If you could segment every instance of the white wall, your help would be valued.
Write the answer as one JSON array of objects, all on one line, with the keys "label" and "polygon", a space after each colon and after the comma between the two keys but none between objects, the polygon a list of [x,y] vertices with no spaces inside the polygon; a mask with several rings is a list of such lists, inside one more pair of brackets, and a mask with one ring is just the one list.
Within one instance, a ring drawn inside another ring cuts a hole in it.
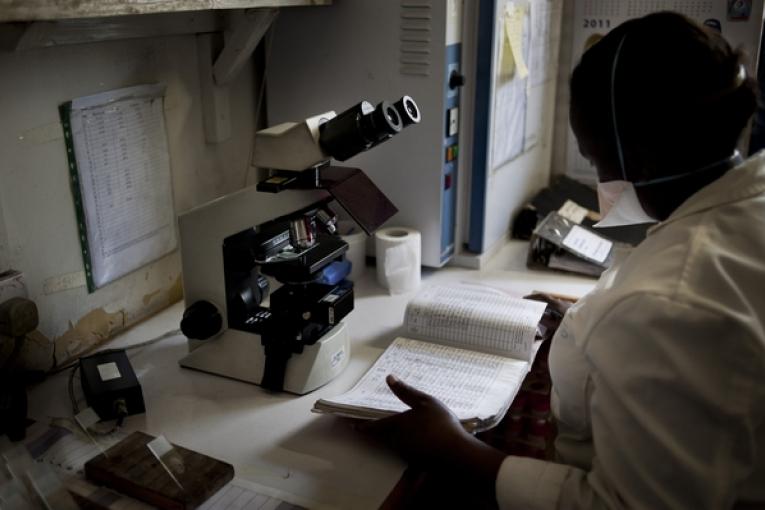
[{"label": "white wall", "polygon": [[63,137],[57,109],[59,104],[80,96],[137,84],[160,82],[167,84],[165,111],[176,211],[182,211],[243,186],[246,181],[255,122],[256,82],[254,65],[250,62],[231,86],[232,139],[216,145],[205,144],[201,111],[195,35],[179,36],[74,45],[0,54],[0,202],[0,271],[9,267],[24,271],[29,293],[39,307],[43,334],[64,339],[70,345],[92,343],[180,298],[180,267],[178,253],[172,254],[90,294],[78,279],[83,268],[68,175]]}]

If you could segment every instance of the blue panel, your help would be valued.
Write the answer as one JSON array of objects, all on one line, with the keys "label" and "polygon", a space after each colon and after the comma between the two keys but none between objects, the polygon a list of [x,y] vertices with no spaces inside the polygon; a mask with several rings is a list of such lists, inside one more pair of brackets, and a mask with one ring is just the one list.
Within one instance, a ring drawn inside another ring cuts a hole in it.
[{"label": "blue panel", "polygon": [[[444,81],[444,87],[445,109],[443,113],[444,117],[444,135],[441,155],[443,163],[443,172],[441,180],[442,202],[442,215],[441,254],[440,259],[442,263],[447,261],[453,255],[455,246],[456,201],[456,194],[458,166],[456,157],[453,161],[446,161],[447,148],[459,145],[459,133],[449,137],[449,111],[453,108],[458,108],[460,104],[460,88],[449,89],[449,79],[452,71],[460,71],[461,44],[457,43],[446,47],[446,61]],[[449,180],[451,184],[445,189]]]},{"label": "blue panel", "polygon": [[483,251],[486,204],[487,168],[488,142],[490,111],[490,94],[493,74],[492,70],[493,56],[495,0],[480,0],[478,23],[478,38],[476,60],[474,130],[470,201],[470,214],[468,240],[468,250],[475,253],[479,253]]}]

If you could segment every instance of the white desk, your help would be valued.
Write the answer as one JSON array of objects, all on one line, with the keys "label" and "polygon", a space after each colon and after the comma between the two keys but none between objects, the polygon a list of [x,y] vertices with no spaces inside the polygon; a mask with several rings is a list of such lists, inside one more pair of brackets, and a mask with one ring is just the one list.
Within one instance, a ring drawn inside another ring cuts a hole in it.
[{"label": "white desk", "polygon": [[[131,353],[131,360],[142,384],[147,410],[145,415],[128,417],[125,428],[143,430],[153,435],[164,434],[170,441],[228,462],[235,466],[237,476],[279,489],[335,508],[348,509],[377,508],[396,484],[405,468],[404,463],[388,452],[379,448],[351,429],[347,421],[311,413],[310,409],[317,398],[339,394],[350,388],[401,330],[405,307],[412,295],[389,296],[374,280],[374,268],[368,268],[365,276],[356,286],[356,308],[346,319],[352,343],[351,363],[340,377],[311,394],[302,397],[266,393],[256,386],[178,367],[178,360],[187,352],[185,336],[173,337]],[[538,290],[581,296],[593,287],[595,280],[525,269],[526,242],[511,242],[492,259],[487,270],[481,272],[453,268],[423,273],[423,284],[467,281],[489,284],[519,296]],[[66,385],[68,373],[64,372],[33,388],[30,393],[30,417],[69,416],[71,411]],[[134,344],[178,328],[184,304],[178,303],[111,342],[110,347]]]}]

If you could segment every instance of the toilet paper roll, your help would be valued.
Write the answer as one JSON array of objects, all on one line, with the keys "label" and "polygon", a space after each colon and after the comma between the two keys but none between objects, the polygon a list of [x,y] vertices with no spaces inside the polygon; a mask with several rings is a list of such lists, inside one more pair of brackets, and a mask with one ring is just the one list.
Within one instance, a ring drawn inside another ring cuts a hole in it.
[{"label": "toilet paper roll", "polygon": [[375,235],[375,247],[378,283],[389,290],[391,294],[397,294],[409,292],[418,288],[420,284],[421,254],[421,236],[419,232],[413,229],[402,227],[389,227],[377,231]]},{"label": "toilet paper roll", "polygon": [[366,242],[368,237],[366,233],[352,221],[348,220],[341,220],[338,224],[338,233],[341,239],[348,244],[348,249],[346,253],[346,259],[352,263],[351,273],[347,277],[353,281],[357,281],[364,273],[366,269]]}]

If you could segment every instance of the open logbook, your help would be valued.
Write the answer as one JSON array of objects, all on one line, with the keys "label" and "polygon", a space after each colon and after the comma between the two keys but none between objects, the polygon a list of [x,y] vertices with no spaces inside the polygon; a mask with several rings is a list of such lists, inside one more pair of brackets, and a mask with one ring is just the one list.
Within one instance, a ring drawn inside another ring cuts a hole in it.
[{"label": "open logbook", "polygon": [[405,315],[406,337],[396,338],[352,389],[337,397],[317,400],[313,411],[363,419],[376,419],[406,410],[407,406],[396,398],[385,383],[385,376],[392,374],[413,387],[435,396],[447,405],[469,430],[484,430],[497,424],[508,409],[532,363],[539,345],[535,340],[537,325],[545,309],[545,303],[516,298],[496,289],[474,285],[434,285],[422,291],[408,304]]}]

